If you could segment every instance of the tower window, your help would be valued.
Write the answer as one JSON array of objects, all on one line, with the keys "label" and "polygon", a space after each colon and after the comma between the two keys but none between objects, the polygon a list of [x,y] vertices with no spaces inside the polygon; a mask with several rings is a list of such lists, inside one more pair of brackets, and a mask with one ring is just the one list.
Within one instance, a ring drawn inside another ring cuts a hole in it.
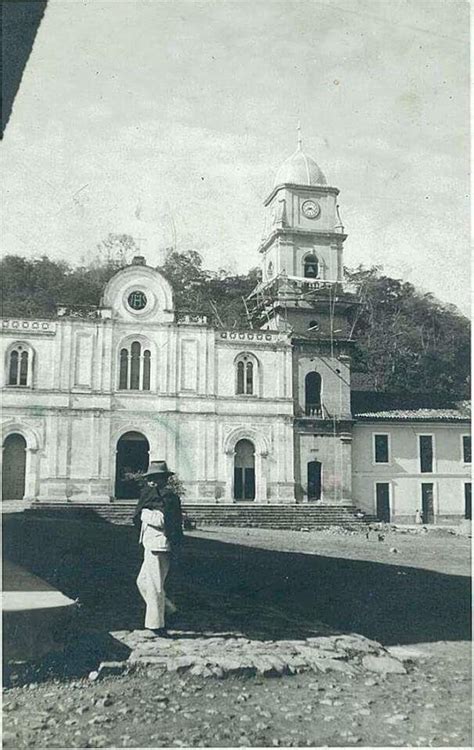
[{"label": "tower window", "polygon": [[28,387],[31,383],[31,369],[32,353],[24,345],[17,345],[10,352],[8,360],[8,368],[7,381],[8,385]]},{"label": "tower window", "polygon": [[322,413],[321,396],[322,381],[321,376],[318,372],[312,371],[307,374],[305,378],[305,416],[311,416],[320,417]]},{"label": "tower window", "polygon": [[236,395],[255,395],[256,391],[255,375],[256,367],[251,358],[247,355],[241,355],[237,361],[236,366]]},{"label": "tower window", "polygon": [[151,382],[151,353],[149,349],[143,349],[142,345],[138,341],[134,341],[128,347],[124,347],[120,350],[119,363],[119,390],[150,390]]},{"label": "tower window", "polygon": [[305,257],[304,262],[304,278],[318,278],[319,274],[319,263],[317,258],[314,254],[310,254]]}]

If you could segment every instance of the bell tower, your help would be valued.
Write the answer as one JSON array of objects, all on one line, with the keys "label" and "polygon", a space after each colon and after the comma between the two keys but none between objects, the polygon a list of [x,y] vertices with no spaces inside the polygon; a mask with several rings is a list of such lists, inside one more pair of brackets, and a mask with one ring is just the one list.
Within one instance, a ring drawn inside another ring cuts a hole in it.
[{"label": "bell tower", "polygon": [[346,238],[340,217],[338,202],[339,190],[329,185],[317,162],[303,150],[299,128],[297,149],[278,170],[272,191],[264,202],[266,215],[264,237],[259,248],[262,268],[262,279],[250,297],[255,324],[262,328],[286,331],[291,338],[293,354],[294,453],[295,498],[297,502],[312,502],[352,504],[351,479],[351,443],[352,421],[350,407],[350,364],[353,341],[351,334],[353,315],[358,302],[345,286],[343,276],[343,245]]}]

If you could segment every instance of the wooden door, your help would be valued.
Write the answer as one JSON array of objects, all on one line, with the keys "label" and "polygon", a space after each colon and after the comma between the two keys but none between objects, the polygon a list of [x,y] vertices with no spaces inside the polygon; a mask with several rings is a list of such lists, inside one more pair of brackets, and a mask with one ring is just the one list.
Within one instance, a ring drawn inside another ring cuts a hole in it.
[{"label": "wooden door", "polygon": [[307,467],[307,476],[308,496],[308,500],[314,501],[321,499],[321,488],[322,466],[320,461],[309,461]]},{"label": "wooden door", "polygon": [[422,495],[422,520],[424,524],[429,524],[434,523],[434,487],[433,483],[422,483],[421,489]]},{"label": "wooden door", "polygon": [[465,512],[464,515],[465,519],[471,520],[472,516],[472,486],[471,482],[466,482],[464,485]]},{"label": "wooden door", "polygon": [[377,483],[376,488],[376,515],[378,520],[388,523],[390,522],[390,492],[389,483],[383,482],[385,483]]},{"label": "wooden door", "polygon": [[255,500],[255,449],[253,443],[245,438],[237,442],[235,450],[234,467],[234,499],[239,500]]},{"label": "wooden door", "polygon": [[2,496],[4,500],[23,499],[25,492],[26,458],[26,441],[22,435],[15,433],[10,435],[5,439],[3,449]]}]

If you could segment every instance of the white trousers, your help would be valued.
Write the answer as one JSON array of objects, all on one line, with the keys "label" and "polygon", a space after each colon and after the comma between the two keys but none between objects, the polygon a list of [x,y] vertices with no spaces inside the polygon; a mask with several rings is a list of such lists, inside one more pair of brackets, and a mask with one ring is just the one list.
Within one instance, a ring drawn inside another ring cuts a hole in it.
[{"label": "white trousers", "polygon": [[137,585],[141,595],[146,604],[145,628],[152,629],[157,629],[165,627],[165,609],[166,601],[164,585],[170,566],[169,552],[156,552],[144,549],[144,560],[137,579]]}]

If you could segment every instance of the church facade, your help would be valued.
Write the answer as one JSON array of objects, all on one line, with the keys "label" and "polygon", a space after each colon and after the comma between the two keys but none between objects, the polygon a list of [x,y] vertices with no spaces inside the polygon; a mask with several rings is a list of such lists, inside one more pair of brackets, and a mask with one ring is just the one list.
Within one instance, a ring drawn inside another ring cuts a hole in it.
[{"label": "church facade", "polygon": [[[338,211],[338,189],[329,185],[315,161],[304,152],[300,143],[296,152],[281,166],[265,205],[267,230],[259,250],[263,277],[249,301],[254,325],[246,330],[226,330],[209,325],[203,316],[176,316],[170,282],[140,256],[114,276],[105,287],[100,307],[84,316],[62,307],[54,320],[2,320],[3,371],[2,376],[3,484],[4,498],[29,503],[53,502],[100,503],[134,499],[137,495],[136,475],[147,468],[149,460],[165,459],[184,485],[187,503],[289,504],[310,502],[362,507],[367,513],[388,513],[390,519],[413,520],[423,491],[416,471],[410,466],[414,495],[395,511],[394,470],[400,466],[393,456],[381,479],[362,446],[370,445],[380,423],[366,414],[359,421],[351,409],[351,372],[352,330],[358,302],[343,283],[343,245],[346,238]],[[454,457],[447,457],[436,486],[449,474],[452,488],[462,488],[466,497],[470,466]],[[456,445],[467,446],[468,418],[456,415],[443,421]],[[437,520],[466,515],[466,499],[437,507]],[[388,483],[393,489],[377,490],[375,485]]]}]

